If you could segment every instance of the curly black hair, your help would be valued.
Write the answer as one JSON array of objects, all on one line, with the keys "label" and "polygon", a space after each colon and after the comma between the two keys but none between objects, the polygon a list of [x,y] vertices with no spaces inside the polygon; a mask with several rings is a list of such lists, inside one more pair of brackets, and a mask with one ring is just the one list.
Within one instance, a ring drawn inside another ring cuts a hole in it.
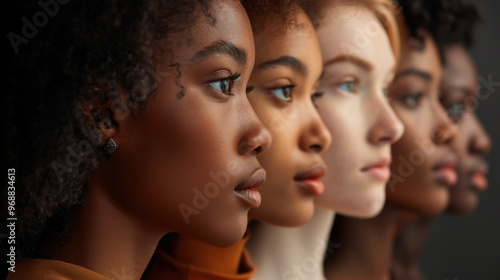
[{"label": "curly black hair", "polygon": [[[5,132],[4,151],[8,168],[16,168],[16,189],[17,201],[16,214],[18,218],[17,253],[19,257],[37,257],[41,253],[43,236],[50,230],[66,231],[70,215],[84,203],[89,176],[104,156],[101,146],[103,140],[98,128],[102,126],[110,127],[114,125],[110,114],[117,110],[127,110],[134,115],[144,109],[150,96],[156,91],[154,56],[159,52],[158,41],[188,29],[203,15],[212,26],[214,22],[210,9],[210,1],[196,0],[88,0],[60,4],[54,16],[48,17],[48,23],[39,29],[36,37],[17,45],[12,44],[13,52],[9,57],[9,72],[5,100],[9,105],[4,111],[4,124]],[[33,8],[40,10],[35,1],[24,1],[21,6],[28,15]],[[125,102],[118,98],[118,87],[123,88],[126,95]],[[174,61],[170,61],[170,70],[178,76],[178,69]],[[173,46],[161,51],[167,53],[173,51]],[[104,104],[112,104],[111,109],[101,109],[110,107]],[[12,32],[22,34],[19,29]],[[5,204],[3,200],[2,209],[6,209]]]},{"label": "curly black hair", "polygon": [[472,46],[474,35],[474,29],[477,23],[481,21],[481,16],[476,6],[464,0],[400,0],[396,2],[401,8],[409,35],[413,38],[417,39],[422,45],[423,39],[418,33],[418,29],[423,29],[431,33],[431,34],[436,41],[441,51],[443,47],[458,43],[462,44],[468,48]]}]

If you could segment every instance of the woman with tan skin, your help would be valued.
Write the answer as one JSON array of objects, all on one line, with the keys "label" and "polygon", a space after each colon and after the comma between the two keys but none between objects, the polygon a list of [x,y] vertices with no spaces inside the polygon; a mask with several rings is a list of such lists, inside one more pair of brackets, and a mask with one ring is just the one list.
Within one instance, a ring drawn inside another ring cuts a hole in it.
[{"label": "woman with tan skin", "polygon": [[[319,180],[326,172],[320,153],[329,147],[331,138],[315,107],[322,98],[317,89],[322,72],[320,49],[314,28],[304,11],[299,7],[298,2],[288,1],[251,1],[243,2],[252,24],[256,50],[255,65],[249,81],[253,89],[248,95],[250,102],[261,120],[268,128],[273,138],[273,144],[267,152],[257,157],[267,172],[267,180],[260,189],[262,196],[262,205],[248,216],[263,222],[284,226],[295,226],[303,224],[309,220],[313,213],[313,198],[323,192],[323,184]],[[250,279],[255,272],[255,266],[251,263],[244,246],[248,239],[261,238],[260,226],[256,226],[240,243],[230,248],[218,248],[182,235],[159,249],[144,279]],[[264,269],[257,265],[257,271]]]},{"label": "woman with tan skin", "polygon": [[456,163],[456,157],[452,151],[451,144],[457,134],[457,128],[448,117],[439,100],[440,85],[442,74],[441,60],[438,49],[433,38],[425,28],[425,21],[421,21],[415,14],[414,8],[421,4],[414,0],[411,5],[400,5],[406,24],[401,27],[407,31],[402,36],[402,53],[396,71],[394,80],[389,89],[389,97],[392,107],[405,126],[405,132],[400,141],[394,144],[392,150],[391,178],[386,189],[387,201],[380,214],[373,219],[365,220],[343,217],[338,217],[335,223],[332,240],[342,245],[325,263],[326,275],[328,279],[389,279],[392,259],[394,236],[399,227],[398,220],[403,210],[427,215],[440,213],[446,208],[448,201],[448,187],[456,184],[456,174],[454,170]]},{"label": "woman with tan skin", "polygon": [[[457,167],[458,179],[457,184],[450,189],[450,199],[447,212],[456,215],[468,215],[476,208],[478,201],[478,192],[483,191],[487,185],[486,174],[489,167],[482,157],[490,150],[491,141],[475,114],[476,94],[477,85],[476,72],[472,59],[466,49],[471,46],[473,37],[473,29],[480,17],[476,7],[463,1],[436,1],[431,10],[433,15],[440,15],[436,18],[432,17],[434,24],[435,33],[438,39],[438,43],[443,50],[445,65],[441,87],[442,91],[441,102],[448,112],[450,118],[457,123],[460,133],[453,145],[454,150],[458,153],[458,163]],[[404,226],[399,233],[395,243],[392,270],[392,279],[424,279],[417,263],[419,254],[428,235],[435,216],[420,217]],[[444,18],[449,20],[444,22],[439,21]],[[450,30],[452,25],[459,27]]]},{"label": "woman with tan skin", "polygon": [[[247,86],[254,60],[254,43],[248,18],[241,4],[234,0],[218,0],[209,2],[187,1],[148,1],[130,4],[121,11],[119,2],[104,4],[100,1],[68,4],[55,19],[59,22],[46,31],[50,36],[43,55],[36,58],[49,60],[50,64],[21,65],[24,75],[29,68],[39,75],[39,79],[31,80],[32,98],[39,101],[32,108],[23,94],[23,112],[30,111],[38,120],[33,120],[36,141],[21,146],[27,153],[19,152],[19,195],[20,225],[19,246],[26,261],[18,263],[7,279],[109,279],[121,276],[131,280],[140,278],[161,237],[168,232],[175,232],[219,246],[230,246],[239,241],[246,230],[248,210],[260,204],[260,196],[256,188],[264,182],[266,174],[255,157],[269,148],[271,140],[269,133],[255,114],[247,98]],[[35,163],[28,173],[30,160]],[[45,75],[46,66],[52,75]]]},{"label": "woman with tan skin", "polygon": [[[332,144],[323,155],[329,171],[324,178],[325,188],[324,194],[315,198],[316,207],[312,220],[305,225],[297,228],[282,228],[274,225],[260,224],[253,228],[253,237],[249,242],[248,248],[257,268],[255,279],[324,279],[322,264],[325,252],[331,253],[338,245],[326,243],[336,210],[358,216],[371,217],[379,212],[383,204],[385,196],[385,185],[389,177],[390,145],[399,139],[404,128],[390,107],[385,92],[393,77],[399,42],[396,25],[391,15],[391,3],[386,1],[372,2],[355,1],[346,5],[333,2],[322,2],[314,9],[308,9],[311,18],[319,23],[318,35],[323,61],[324,73],[318,84],[324,95],[317,102],[318,111],[332,134]],[[367,40],[362,47],[358,45],[357,30],[366,31],[368,27],[370,36],[366,35]],[[258,212],[262,215],[272,215],[266,209],[260,208],[250,213]],[[344,45],[359,49],[355,52],[346,53]]]}]

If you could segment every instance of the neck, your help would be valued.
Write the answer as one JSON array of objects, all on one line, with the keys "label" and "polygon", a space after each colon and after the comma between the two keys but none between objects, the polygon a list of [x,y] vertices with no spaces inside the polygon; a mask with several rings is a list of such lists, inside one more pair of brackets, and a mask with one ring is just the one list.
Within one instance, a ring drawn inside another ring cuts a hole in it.
[{"label": "neck", "polygon": [[410,220],[406,219],[407,216],[405,212],[399,219],[403,224],[400,229],[396,238],[393,253],[393,262],[391,272],[393,280],[405,279],[418,280],[424,279],[418,267],[418,257],[427,238],[432,224],[433,217],[416,217]]},{"label": "neck", "polygon": [[390,272],[392,257],[392,246],[394,239],[394,232],[399,210],[386,204],[383,210],[377,217],[370,219],[362,219],[342,217],[337,217],[337,222],[334,228],[337,237],[335,241],[340,243],[340,247],[332,257],[327,259],[325,263],[325,273],[328,279],[369,279],[386,280],[390,279]]},{"label": "neck", "polygon": [[244,246],[248,238],[248,234],[245,235],[241,241],[231,247],[226,248],[222,248],[207,244],[185,236],[179,236],[172,247],[172,254],[176,260],[189,264],[195,267],[219,273],[230,274],[235,275],[239,273],[242,256],[244,252]]},{"label": "neck", "polygon": [[164,233],[147,229],[145,225],[120,210],[100,188],[90,185],[89,192],[86,202],[72,218],[70,225],[69,238],[62,238],[56,234],[50,235],[47,248],[43,256],[44,258],[60,260],[87,268],[111,279],[119,278],[136,279],[140,278],[153,254],[159,240]]},{"label": "neck", "polygon": [[[320,279],[324,279],[323,268],[323,260],[326,252],[331,253],[336,246],[335,244],[327,244],[335,213],[333,211],[318,207],[316,207],[314,216],[310,222],[302,227],[292,228],[285,228],[259,223],[252,231],[252,237],[248,243],[248,250],[257,269],[254,279],[312,279],[316,280]],[[280,255],[275,253],[280,251]]]}]

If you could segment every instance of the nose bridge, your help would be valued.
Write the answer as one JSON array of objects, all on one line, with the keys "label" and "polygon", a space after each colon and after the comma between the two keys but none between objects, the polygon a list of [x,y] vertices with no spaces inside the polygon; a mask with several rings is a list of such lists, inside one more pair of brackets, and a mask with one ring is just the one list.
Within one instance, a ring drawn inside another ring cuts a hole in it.
[{"label": "nose bridge", "polygon": [[475,153],[480,155],[484,155],[488,153],[491,148],[491,139],[490,137],[477,117],[473,111],[469,116],[472,127],[473,125],[473,130],[471,131],[470,148],[470,153]]},{"label": "nose bridge", "polygon": [[437,144],[448,144],[454,141],[458,135],[459,131],[457,126],[449,117],[445,110],[442,106],[438,100],[432,100],[431,105],[433,124],[432,137],[433,141]]},{"label": "nose bridge", "polygon": [[250,104],[247,98],[243,103],[244,104],[239,104],[240,118],[241,123],[242,121],[242,135],[239,140],[238,146],[238,150],[239,154],[244,155],[249,153],[253,155],[258,155],[268,150],[272,142],[272,138],[268,128],[264,126],[262,122],[255,112],[253,108]]},{"label": "nose bridge", "polygon": [[371,140],[377,142],[388,142],[393,143],[400,139],[404,132],[404,126],[391,107],[387,98],[381,93],[375,93],[377,94],[372,94],[373,98],[369,99],[368,106],[372,108],[366,111],[371,112],[366,116],[371,120],[370,127]]},{"label": "nose bridge", "polygon": [[330,146],[331,142],[331,136],[330,132],[324,123],[319,114],[316,108],[312,102],[306,102],[298,109],[298,117],[295,119],[299,122],[300,128],[299,144],[302,150],[317,152],[322,152]]}]

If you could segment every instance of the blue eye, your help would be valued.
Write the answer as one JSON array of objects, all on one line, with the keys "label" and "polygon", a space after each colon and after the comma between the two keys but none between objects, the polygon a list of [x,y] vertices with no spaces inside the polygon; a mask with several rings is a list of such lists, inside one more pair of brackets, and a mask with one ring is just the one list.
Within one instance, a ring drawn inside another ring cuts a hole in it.
[{"label": "blue eye", "polygon": [[224,94],[229,95],[235,95],[231,93],[232,85],[233,85],[233,81],[231,78],[228,78],[216,81],[215,81],[208,84],[216,90]]},{"label": "blue eye", "polygon": [[351,93],[355,93],[356,89],[355,84],[355,82],[351,81],[349,82],[345,82],[337,85],[338,88],[346,92]]},{"label": "blue eye", "polygon": [[294,86],[295,85],[290,85],[282,87],[269,90],[277,97],[282,100],[286,102],[291,102],[292,99],[291,90]]}]

